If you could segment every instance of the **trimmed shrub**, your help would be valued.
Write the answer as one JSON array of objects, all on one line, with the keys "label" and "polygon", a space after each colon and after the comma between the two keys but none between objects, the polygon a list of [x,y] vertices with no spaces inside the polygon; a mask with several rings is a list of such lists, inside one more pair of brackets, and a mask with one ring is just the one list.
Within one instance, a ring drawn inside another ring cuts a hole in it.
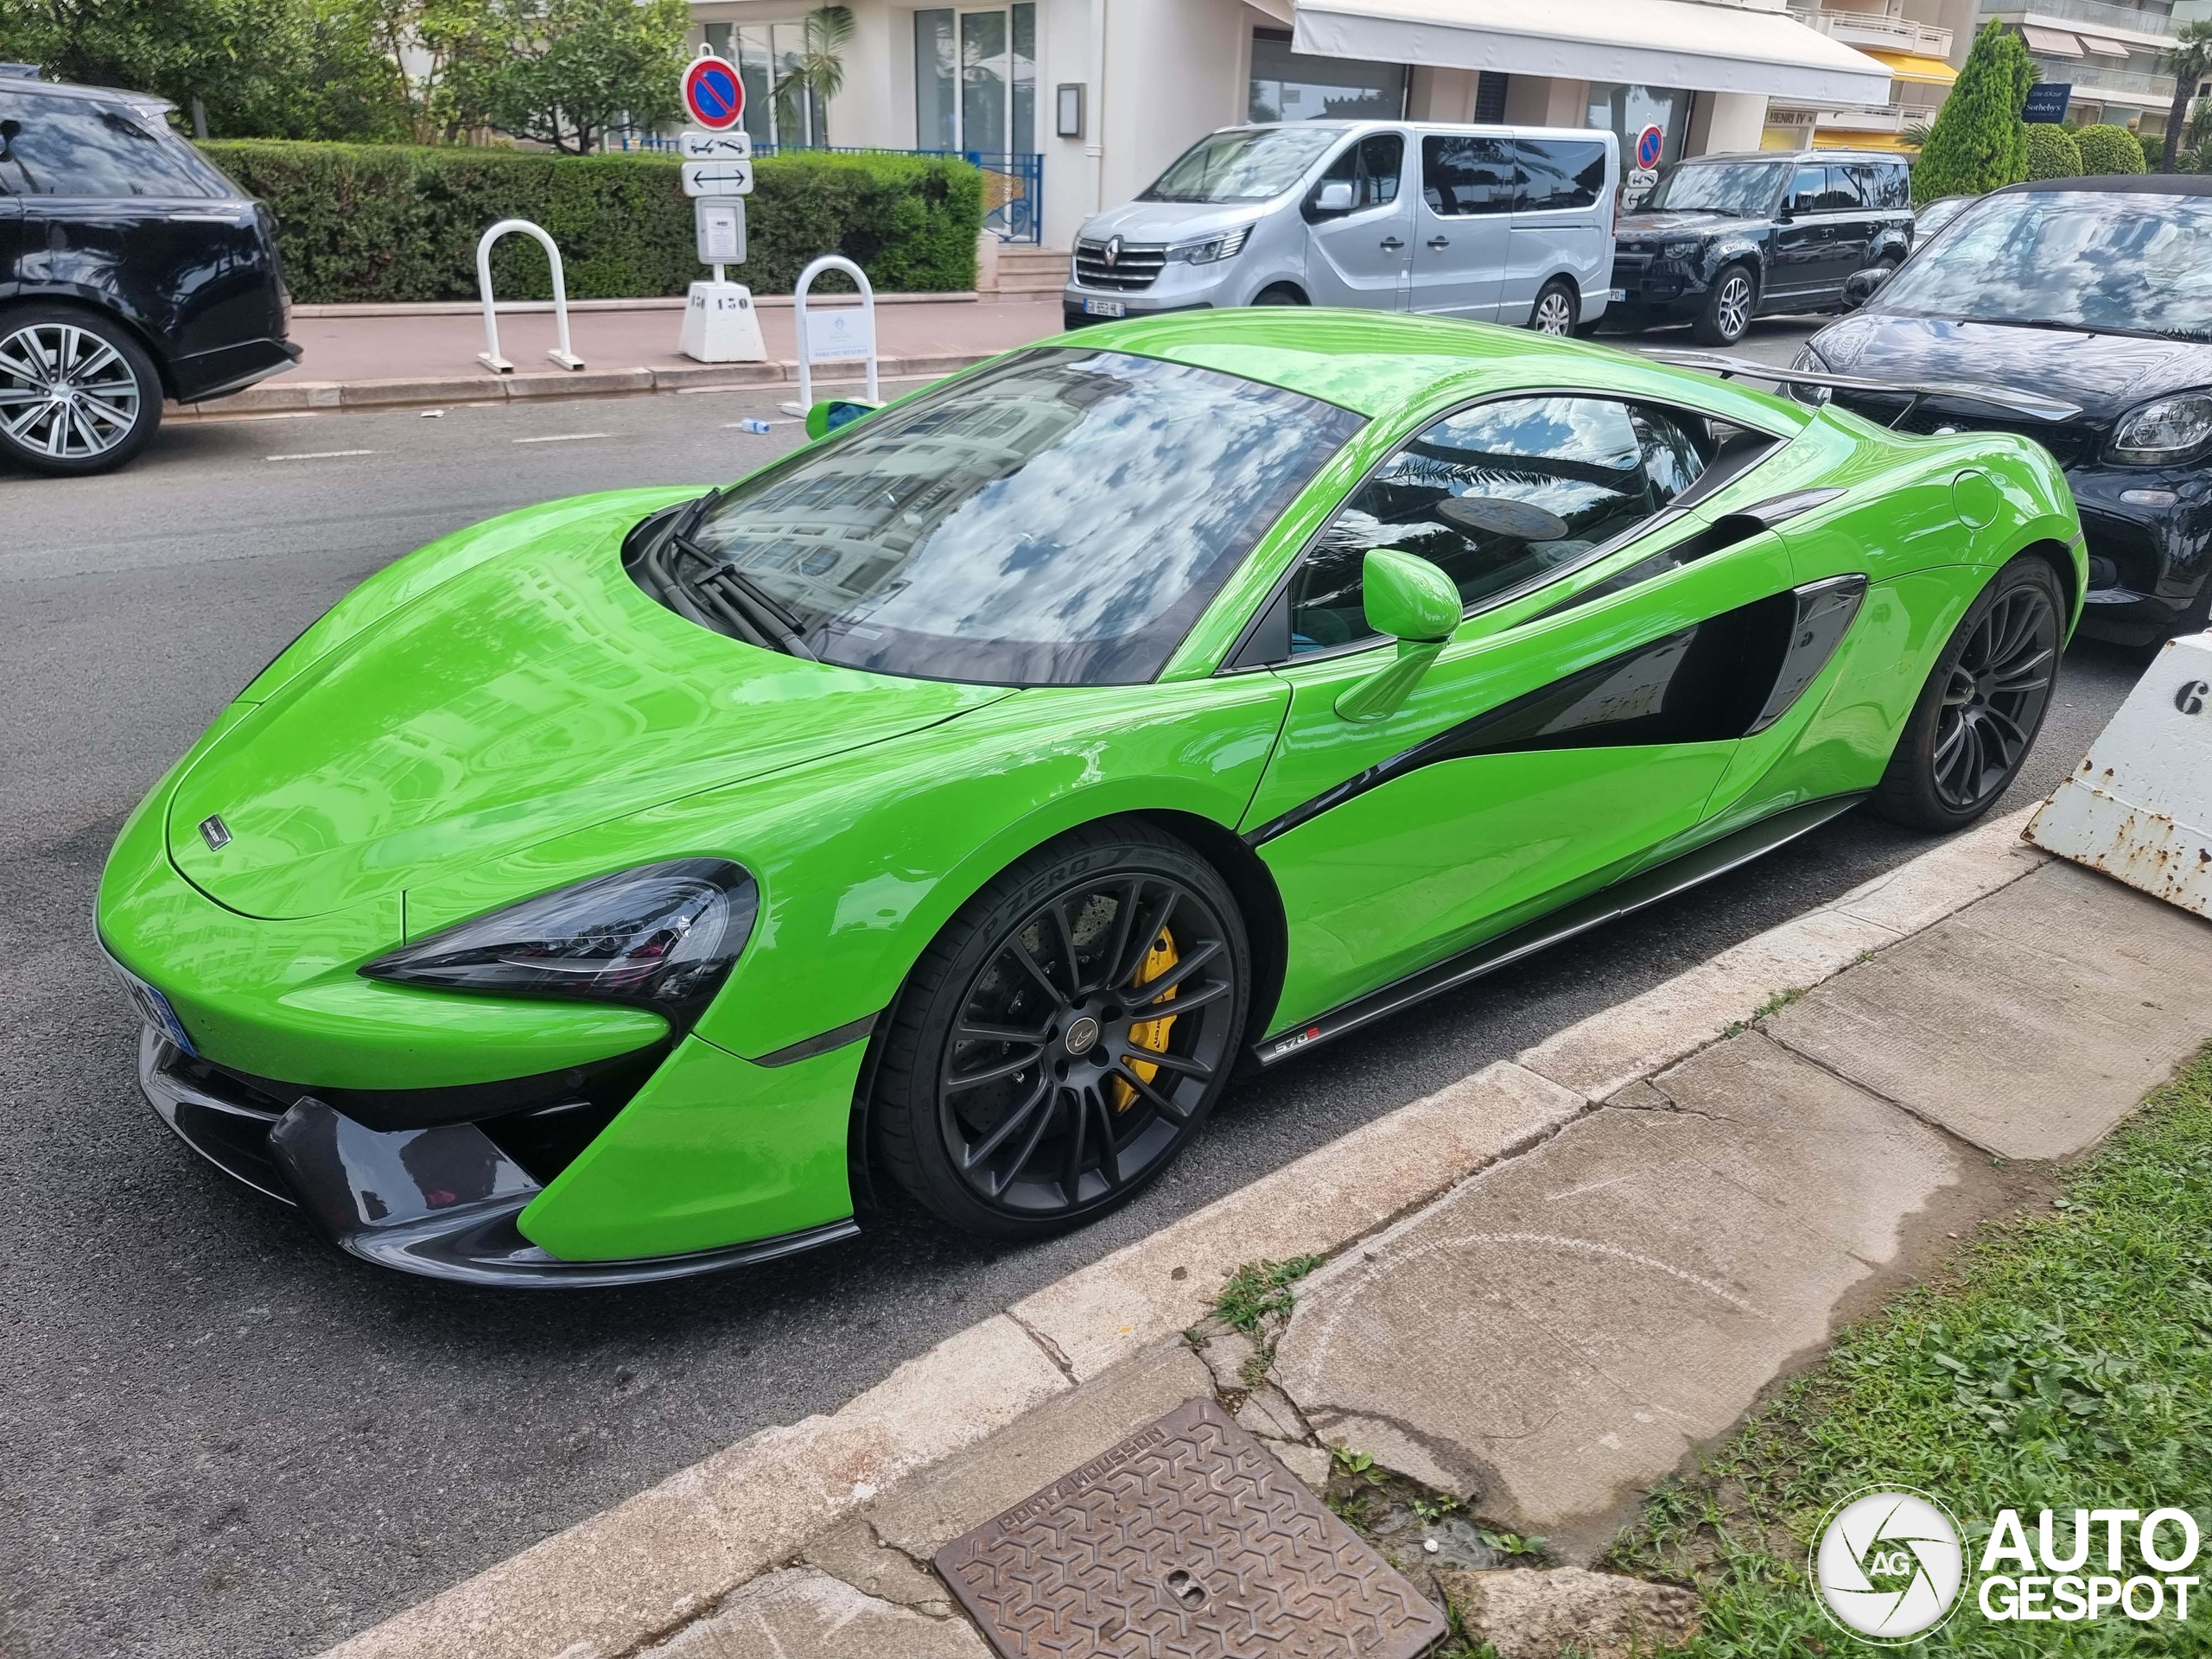
[{"label": "trimmed shrub", "polygon": [[2082,173],[2088,176],[2143,173],[2145,169],[2143,149],[2133,133],[2114,124],[2102,124],[2082,127],[2075,137],[2082,156]]},{"label": "trimmed shrub", "polygon": [[[276,213],[288,282],[297,302],[410,302],[475,298],[475,244],[492,222],[513,216],[540,224],[560,245],[569,298],[676,296],[707,274],[695,257],[694,214],[673,157],[650,155],[568,157],[507,149],[244,140],[204,143],[209,158]],[[859,263],[880,292],[942,292],[973,289],[982,208],[982,175],[959,159],[879,153],[798,153],[757,161],[754,194],[747,200],[748,259],[736,275],[759,293],[789,293],[809,259],[837,251]],[[541,248],[529,237],[507,237],[493,251],[493,283],[501,299],[550,298],[550,269]],[[851,285],[834,275],[820,284],[825,292]]]},{"label": "trimmed shrub", "polygon": [[1957,79],[1947,96],[1912,170],[1912,196],[1916,204],[1949,196],[1974,196],[2028,177],[2026,128],[2020,113],[2039,73],[2023,41],[1993,19],[1977,36]]},{"label": "trimmed shrub", "polygon": [[2027,126],[2028,177],[2036,180],[2069,178],[2081,175],[2083,170],[2082,152],[2073,135],[2058,125],[2035,123]]}]

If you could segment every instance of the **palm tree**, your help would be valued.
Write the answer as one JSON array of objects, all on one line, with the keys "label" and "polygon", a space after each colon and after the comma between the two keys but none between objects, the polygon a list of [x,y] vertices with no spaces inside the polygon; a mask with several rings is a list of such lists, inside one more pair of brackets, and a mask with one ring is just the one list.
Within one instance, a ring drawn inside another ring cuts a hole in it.
[{"label": "palm tree", "polygon": [[2174,172],[2189,104],[2198,85],[2212,73],[2212,18],[2201,18],[2182,25],[2175,43],[2165,54],[2166,66],[2176,77],[2175,92],[2165,130],[2161,172]]},{"label": "palm tree", "polygon": [[[820,6],[804,16],[801,53],[773,83],[779,135],[802,127],[799,109],[802,96],[826,116],[826,104],[841,91],[844,74],[843,49],[850,44],[855,30],[854,15],[848,5],[836,3]],[[826,132],[812,135],[817,144],[824,142]]]}]

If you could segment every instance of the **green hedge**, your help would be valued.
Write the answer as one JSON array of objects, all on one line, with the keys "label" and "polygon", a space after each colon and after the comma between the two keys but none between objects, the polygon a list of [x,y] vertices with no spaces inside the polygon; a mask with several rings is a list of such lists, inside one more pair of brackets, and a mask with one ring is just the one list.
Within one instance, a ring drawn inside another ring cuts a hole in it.
[{"label": "green hedge", "polygon": [[2083,172],[2082,152],[2073,135],[2058,125],[2032,123],[2026,127],[2029,178],[2035,180],[2080,177]]},{"label": "green hedge", "polygon": [[[245,140],[210,142],[200,146],[215,163],[276,213],[289,283],[298,302],[435,301],[476,296],[475,244],[491,222],[514,216],[539,223],[559,244],[570,298],[677,296],[707,274],[696,259],[692,203],[682,193],[673,157],[626,155],[571,158],[504,149]],[[861,264],[879,292],[957,291],[974,288],[982,194],[982,174],[962,161],[887,153],[813,153],[761,158],[747,206],[748,261],[734,275],[759,293],[788,293],[810,258],[836,251]],[[508,236],[493,251],[494,283],[500,298],[550,298],[550,267],[534,239]],[[824,289],[850,285],[833,275]]]},{"label": "green hedge", "polygon": [[2082,159],[2084,175],[2091,176],[2142,173],[2145,170],[2143,149],[2134,135],[2121,127],[2107,123],[2082,127],[2075,135]]}]

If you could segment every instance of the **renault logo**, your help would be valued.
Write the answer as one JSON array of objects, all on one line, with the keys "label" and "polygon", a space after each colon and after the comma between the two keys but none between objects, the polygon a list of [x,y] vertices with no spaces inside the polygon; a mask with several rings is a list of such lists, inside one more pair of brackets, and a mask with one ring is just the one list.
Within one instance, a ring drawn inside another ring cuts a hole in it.
[{"label": "renault logo", "polygon": [[200,822],[198,827],[199,832],[211,850],[219,851],[231,842],[232,836],[219,815],[211,815]]},{"label": "renault logo", "polygon": [[1116,268],[1122,246],[1122,238],[1117,234],[1109,238],[1104,246],[1103,263],[1107,269],[1111,270]]}]

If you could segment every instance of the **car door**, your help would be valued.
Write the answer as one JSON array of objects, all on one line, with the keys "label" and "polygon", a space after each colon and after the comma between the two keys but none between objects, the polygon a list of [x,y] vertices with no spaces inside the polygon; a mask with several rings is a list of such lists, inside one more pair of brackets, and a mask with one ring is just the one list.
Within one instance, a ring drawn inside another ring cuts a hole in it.
[{"label": "car door", "polygon": [[[1416,192],[1402,188],[1408,163],[1406,135],[1397,130],[1367,133],[1350,142],[1309,189],[1302,208],[1309,226],[1307,270],[1309,296],[1315,304],[1379,309],[1407,308],[1414,227],[1413,207]],[[1323,194],[1333,183],[1351,186],[1351,205],[1342,210],[1320,207]]]},{"label": "car door", "polygon": [[1819,292],[1826,282],[1830,228],[1821,209],[1827,188],[1827,168],[1820,164],[1802,164],[1795,168],[1777,213],[1771,253],[1761,297],[1761,309],[1776,309],[1771,301],[1804,299]]},{"label": "car door", "polygon": [[[1756,626],[1773,632],[1773,599],[1792,585],[1787,552],[1770,531],[1738,524],[1724,543],[1695,512],[1671,509],[1702,466],[1694,418],[1601,396],[1535,394],[1491,399],[1436,419],[1388,458],[1327,521],[1256,629],[1279,626],[1273,667],[1294,689],[1284,731],[1242,830],[1274,874],[1290,923],[1290,960],[1277,1025],[1307,1020],[1508,928],[1630,868],[1656,842],[1694,827],[1750,720],[1740,705],[1759,683],[1739,662],[1750,611],[1767,601]],[[1348,720],[1336,711],[1344,693],[1395,660],[1396,645],[1369,636],[1360,603],[1364,554],[1386,545],[1431,558],[1457,582],[1470,614],[1401,706],[1376,721]]]},{"label": "car door", "polygon": [[1515,185],[1515,159],[1512,140],[1505,135],[1422,134],[1420,148],[1421,180],[1411,282],[1411,309],[1475,321],[1494,319],[1507,259]]},{"label": "car door", "polygon": [[1869,250],[1878,216],[1875,205],[1879,193],[1872,178],[1871,164],[1832,163],[1827,166],[1827,182],[1821,199],[1821,213],[1829,227],[1821,299],[1840,299],[1844,280],[1872,262]]},{"label": "car door", "polygon": [[1586,302],[1592,289],[1604,285],[1610,266],[1610,213],[1603,208],[1611,170],[1607,143],[1595,135],[1587,139],[1520,137],[1516,140],[1516,194],[1505,272],[1499,296],[1497,321],[1513,327],[1527,322],[1543,283],[1554,273],[1572,271]]}]

